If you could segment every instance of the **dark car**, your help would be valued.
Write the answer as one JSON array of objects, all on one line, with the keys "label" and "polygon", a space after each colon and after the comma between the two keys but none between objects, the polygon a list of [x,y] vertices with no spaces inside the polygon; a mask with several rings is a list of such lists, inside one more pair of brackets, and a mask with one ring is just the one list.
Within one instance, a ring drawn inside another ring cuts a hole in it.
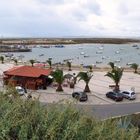
[{"label": "dark car", "polygon": [[73,92],[72,95],[72,97],[80,101],[87,101],[88,99],[88,97],[86,93],[84,92]]},{"label": "dark car", "polygon": [[110,98],[116,101],[122,101],[123,99],[123,94],[118,92],[111,91],[106,93],[106,97]]}]

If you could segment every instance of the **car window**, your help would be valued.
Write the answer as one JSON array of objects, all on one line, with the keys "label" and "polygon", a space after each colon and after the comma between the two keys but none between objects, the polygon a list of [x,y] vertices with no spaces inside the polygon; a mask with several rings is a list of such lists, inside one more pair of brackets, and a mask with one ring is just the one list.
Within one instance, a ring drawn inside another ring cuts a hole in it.
[{"label": "car window", "polygon": [[131,95],[135,95],[134,91],[133,93],[132,91]]},{"label": "car window", "polygon": [[113,92],[109,92],[110,95],[113,95]]},{"label": "car window", "polygon": [[124,94],[129,94],[129,92],[123,91],[125,92],[121,92]]},{"label": "car window", "polygon": [[121,93],[117,93],[116,92],[117,96],[122,96],[122,94]]},{"label": "car window", "polygon": [[78,96],[79,95],[81,94],[78,92],[73,93]]}]

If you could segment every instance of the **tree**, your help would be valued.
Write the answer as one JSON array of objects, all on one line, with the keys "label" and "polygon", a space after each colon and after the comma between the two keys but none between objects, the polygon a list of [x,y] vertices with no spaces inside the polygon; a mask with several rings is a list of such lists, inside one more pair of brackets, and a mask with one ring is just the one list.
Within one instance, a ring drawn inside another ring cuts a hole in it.
[{"label": "tree", "polygon": [[67,61],[67,65],[69,69],[70,72],[71,70],[71,63],[73,62]]},{"label": "tree", "polygon": [[110,62],[109,61],[108,66],[109,64],[112,69],[113,71],[115,67],[115,64],[112,62]]},{"label": "tree", "polygon": [[51,59],[48,59],[47,62],[49,65],[51,70],[52,66],[52,62]]},{"label": "tree", "polygon": [[12,60],[14,61],[17,66],[18,60],[17,59]]},{"label": "tree", "polygon": [[32,59],[30,60],[29,60],[32,66],[33,68],[33,66],[35,62],[36,61]]},{"label": "tree", "polygon": [[60,92],[58,91],[63,91],[62,84],[64,80],[64,78],[63,71],[58,69],[56,70],[52,73],[52,75],[53,77],[58,84],[58,86],[56,90],[56,91]]},{"label": "tree", "polygon": [[114,82],[115,84],[115,88],[114,89],[115,91],[119,91],[119,83],[122,77],[123,73],[123,69],[121,68],[115,67],[112,71],[107,73],[105,76],[107,76],[111,78]]},{"label": "tree", "polygon": [[0,60],[3,65],[4,62],[4,57],[2,56],[0,56]]},{"label": "tree", "polygon": [[89,72],[93,72],[93,68],[91,64],[88,68],[89,68]]},{"label": "tree", "polygon": [[78,77],[80,78],[79,81],[82,80],[86,83],[86,85],[84,91],[85,92],[90,92],[89,85],[88,85],[90,81],[90,79],[91,79],[93,75],[91,73],[87,72],[79,72],[77,76]]},{"label": "tree", "polygon": [[134,69],[134,73],[137,73],[137,68],[138,70],[139,65],[135,63],[133,63],[130,67]]}]

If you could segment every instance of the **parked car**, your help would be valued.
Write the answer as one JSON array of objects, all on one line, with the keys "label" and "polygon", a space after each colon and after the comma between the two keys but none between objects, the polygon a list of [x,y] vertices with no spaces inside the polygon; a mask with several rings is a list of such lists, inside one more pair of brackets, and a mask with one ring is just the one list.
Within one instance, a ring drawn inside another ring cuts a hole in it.
[{"label": "parked car", "polygon": [[122,93],[124,98],[131,100],[136,99],[136,93],[134,91],[130,90],[124,90],[126,91],[121,91],[121,93]]},{"label": "parked car", "polygon": [[106,95],[106,97],[110,98],[116,101],[122,101],[123,99],[123,94],[119,92],[109,91],[111,92],[107,92]]},{"label": "parked car", "polygon": [[26,90],[20,86],[16,86],[15,88],[16,90],[19,94],[20,95],[24,95],[26,92]]},{"label": "parked car", "polygon": [[73,92],[72,95],[72,97],[80,101],[87,101],[88,99],[88,97],[86,93],[84,92]]}]

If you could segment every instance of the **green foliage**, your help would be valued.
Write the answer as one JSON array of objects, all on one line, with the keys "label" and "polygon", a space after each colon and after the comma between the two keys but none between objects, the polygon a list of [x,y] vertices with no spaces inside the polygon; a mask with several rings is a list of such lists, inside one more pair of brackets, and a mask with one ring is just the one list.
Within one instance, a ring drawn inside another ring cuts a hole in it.
[{"label": "green foliage", "polygon": [[17,59],[12,60],[14,61],[17,66],[18,60]]},{"label": "green foliage", "polygon": [[63,71],[58,69],[56,70],[52,73],[52,75],[53,77],[58,84],[58,89],[57,87],[56,91],[63,91],[61,84],[63,83],[64,79]]},{"label": "green foliage", "polygon": [[112,69],[112,71],[115,67],[114,63],[113,62],[109,62],[108,64],[108,66],[109,64]]},{"label": "green foliage", "polygon": [[113,120],[102,121],[98,121],[91,117],[89,117],[76,110],[71,104],[59,105],[61,104],[51,105],[44,108],[38,101],[24,100],[24,101],[19,98],[9,98],[8,96],[4,96],[0,93],[0,140],[114,140],[138,140],[138,130],[132,126],[125,129],[118,126],[118,120],[112,121]]},{"label": "green foliage", "polygon": [[79,72],[77,76],[78,78],[79,76],[79,81],[82,80],[86,83],[86,85],[84,91],[85,92],[90,92],[90,90],[88,85],[90,81],[90,79],[91,79],[93,75],[89,72]]},{"label": "green foliage", "polygon": [[87,72],[79,72],[77,76],[78,78],[79,76],[79,81],[82,80],[86,83],[88,84],[93,75],[91,73]]},{"label": "green foliage", "polygon": [[139,65],[135,63],[133,63],[130,67],[134,69],[134,73],[137,73],[137,68],[138,70]]},{"label": "green foliage", "polygon": [[28,61],[31,63],[32,67],[33,67],[33,66],[35,62],[36,61],[32,59]]},{"label": "green foliage", "polygon": [[[111,70],[113,71],[107,73],[105,76],[107,76],[113,80],[116,85],[116,89],[120,86],[118,85],[122,77],[123,73],[123,69],[122,68],[114,67],[115,68]],[[119,89],[118,88],[118,90],[119,90]]]},{"label": "green foliage", "polygon": [[93,67],[94,66],[90,65],[87,67],[89,68],[89,72],[93,72]]},{"label": "green foliage", "polygon": [[4,62],[4,57],[2,56],[0,56],[0,60],[3,65]]},{"label": "green foliage", "polygon": [[69,61],[67,61],[67,65],[69,69],[70,72],[71,70],[71,62]]},{"label": "green foliage", "polygon": [[52,66],[52,60],[50,59],[48,59],[47,62],[49,65],[51,70]]}]

